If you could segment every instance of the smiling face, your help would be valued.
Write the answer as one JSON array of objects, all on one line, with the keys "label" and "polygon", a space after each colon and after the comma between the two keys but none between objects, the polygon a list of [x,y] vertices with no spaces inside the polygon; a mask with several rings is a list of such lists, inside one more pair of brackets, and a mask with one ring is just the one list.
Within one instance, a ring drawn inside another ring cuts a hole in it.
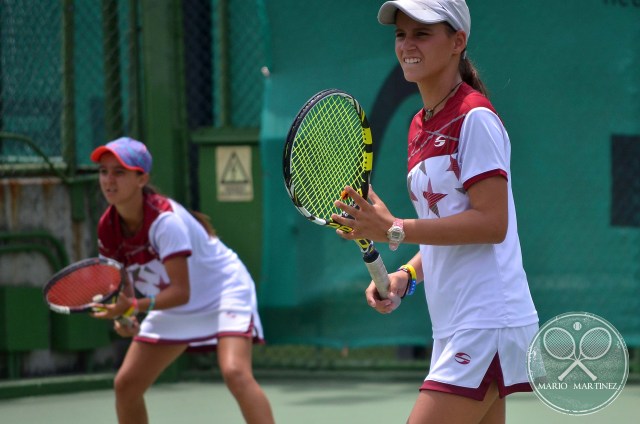
[{"label": "smiling face", "polygon": [[410,82],[421,84],[435,84],[449,78],[457,72],[458,68],[459,58],[466,44],[466,35],[461,31],[454,32],[451,27],[444,23],[426,24],[415,21],[399,10],[396,19],[395,52],[404,73],[405,79]]},{"label": "smiling face", "polygon": [[117,206],[123,206],[129,204],[135,204],[134,201],[142,198],[142,189],[148,181],[148,174],[130,170],[124,168],[112,153],[104,153],[99,160],[99,181],[101,190],[105,198],[109,204]]}]

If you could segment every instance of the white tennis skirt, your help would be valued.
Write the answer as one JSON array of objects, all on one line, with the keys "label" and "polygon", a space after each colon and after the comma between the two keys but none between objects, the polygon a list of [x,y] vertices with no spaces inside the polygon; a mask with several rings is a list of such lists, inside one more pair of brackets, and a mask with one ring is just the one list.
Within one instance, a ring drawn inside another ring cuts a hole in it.
[{"label": "white tennis skirt", "polygon": [[140,333],[133,339],[140,342],[159,344],[188,344],[188,351],[211,350],[215,349],[219,337],[244,337],[253,339],[254,343],[264,343],[263,329],[258,314],[256,313],[225,311],[206,311],[184,315],[165,313],[161,311],[153,311],[142,321]]},{"label": "white tennis skirt", "polygon": [[[188,351],[201,350],[214,350],[217,345],[218,338],[231,336],[251,338],[255,343],[264,343],[263,327],[258,313],[256,292],[254,283],[244,266],[236,266],[225,283],[219,291],[214,290],[196,293],[192,289],[193,306],[199,305],[199,309],[189,310],[189,304],[182,308],[151,311],[142,322],[139,334],[133,339],[140,342],[159,344],[188,344]],[[211,296],[208,302],[203,300],[202,296]]]},{"label": "white tennis skirt", "polygon": [[454,394],[478,400],[483,400],[490,385],[496,381],[501,398],[515,392],[532,392],[527,375],[527,350],[538,329],[538,323],[529,326],[497,329],[476,329],[462,330],[447,338],[434,340],[430,370],[420,390],[432,390]]}]

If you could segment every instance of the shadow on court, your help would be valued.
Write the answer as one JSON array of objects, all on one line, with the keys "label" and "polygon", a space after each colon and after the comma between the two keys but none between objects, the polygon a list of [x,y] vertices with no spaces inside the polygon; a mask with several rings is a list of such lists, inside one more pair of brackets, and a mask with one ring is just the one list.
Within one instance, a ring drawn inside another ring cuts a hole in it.
[{"label": "shadow on court", "polygon": [[[339,424],[404,423],[415,399],[420,381],[376,381],[369,379],[362,381],[351,379],[336,380],[310,379],[280,380],[271,378],[260,381],[271,402],[277,424],[319,424],[334,423]],[[218,377],[213,382],[188,382],[159,384],[152,387],[146,398],[151,422],[155,424],[173,424],[180,422],[192,424],[207,423],[244,423],[234,400]],[[113,404],[114,400],[112,391],[103,389],[66,394],[25,397],[8,400],[0,400],[0,422],[4,424],[74,423],[111,424],[116,422]],[[507,422],[517,424],[613,423],[620,424],[637,422],[637,413],[640,400],[640,385],[628,384],[614,403],[597,413],[585,416],[570,416],[558,413],[543,405],[534,394],[518,394],[510,396],[507,405]]]}]

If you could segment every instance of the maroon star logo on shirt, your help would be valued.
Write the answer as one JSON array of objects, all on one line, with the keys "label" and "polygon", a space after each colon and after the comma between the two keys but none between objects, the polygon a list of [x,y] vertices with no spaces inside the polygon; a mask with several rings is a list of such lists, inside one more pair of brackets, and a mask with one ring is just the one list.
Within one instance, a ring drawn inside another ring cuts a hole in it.
[{"label": "maroon star logo on shirt", "polygon": [[133,270],[131,274],[133,284],[137,283],[138,282],[146,283],[147,281],[139,275],[142,270],[142,268],[137,268]]},{"label": "maroon star logo on shirt", "polygon": [[439,210],[437,204],[442,199],[448,195],[446,194],[438,193],[434,193],[432,187],[431,180],[429,180],[427,190],[423,192],[423,196],[427,201],[429,209],[437,216],[440,217]]},{"label": "maroon star logo on shirt", "polygon": [[447,171],[453,171],[459,181],[460,178],[460,168],[458,163],[456,159],[451,155],[450,156],[450,165]]},{"label": "maroon star logo on shirt", "polygon": [[418,199],[411,189],[412,177],[413,176],[409,176],[408,181],[408,189],[411,201],[418,201]]},{"label": "maroon star logo on shirt", "polygon": [[165,282],[161,277],[160,280],[155,285],[159,290],[160,291],[161,291],[167,288],[170,284],[169,282]]}]

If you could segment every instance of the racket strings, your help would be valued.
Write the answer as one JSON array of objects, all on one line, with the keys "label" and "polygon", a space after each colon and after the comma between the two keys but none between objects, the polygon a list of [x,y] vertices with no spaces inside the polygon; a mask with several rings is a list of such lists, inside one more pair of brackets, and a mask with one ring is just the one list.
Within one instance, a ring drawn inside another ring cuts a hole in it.
[{"label": "racket strings", "polygon": [[56,305],[72,307],[85,305],[93,302],[93,297],[99,294],[106,297],[118,289],[121,278],[120,271],[112,266],[97,264],[77,269],[63,276],[51,286],[45,297],[49,303]]},{"label": "racket strings", "polygon": [[360,118],[351,103],[341,96],[331,96],[322,100],[309,111],[299,126],[292,152],[292,183],[296,190],[296,196],[304,206],[312,215],[328,220],[332,213],[341,213],[340,209],[333,207],[333,201],[338,199],[344,187],[348,185],[357,189],[363,184],[365,146],[364,145]]}]

